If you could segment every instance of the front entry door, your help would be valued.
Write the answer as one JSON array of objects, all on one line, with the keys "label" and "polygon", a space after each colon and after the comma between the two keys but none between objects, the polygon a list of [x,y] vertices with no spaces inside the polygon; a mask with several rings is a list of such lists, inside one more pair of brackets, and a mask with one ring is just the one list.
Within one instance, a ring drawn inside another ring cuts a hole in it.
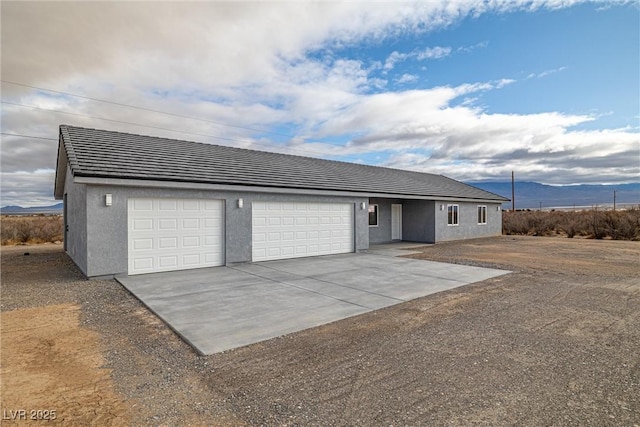
[{"label": "front entry door", "polygon": [[391,204],[391,216],[392,240],[402,240],[402,204]]}]

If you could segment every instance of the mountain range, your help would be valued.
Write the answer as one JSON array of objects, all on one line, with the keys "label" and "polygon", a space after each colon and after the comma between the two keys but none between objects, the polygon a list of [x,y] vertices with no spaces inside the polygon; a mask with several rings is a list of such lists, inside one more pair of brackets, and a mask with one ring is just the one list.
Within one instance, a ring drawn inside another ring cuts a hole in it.
[{"label": "mountain range", "polygon": [[63,210],[63,203],[58,203],[58,204],[47,206],[27,207],[27,208],[19,206],[5,206],[0,208],[0,213],[3,214],[62,214]]},{"label": "mountain range", "polygon": [[[576,185],[554,186],[524,181],[515,181],[515,208],[520,209],[557,208],[605,206],[613,205],[615,191],[617,205],[633,205],[640,206],[640,183],[635,183],[615,185]],[[54,205],[34,207],[6,206],[0,208],[0,213],[5,214],[61,214],[63,210],[63,204],[59,203]],[[511,181],[487,182],[466,182],[469,184],[504,197],[511,199]],[[505,209],[511,209],[512,204],[510,202],[502,204]]]},{"label": "mountain range", "polygon": [[[613,185],[574,185],[554,186],[524,181],[515,181],[515,209],[563,208],[576,207],[612,206],[614,201],[614,191],[617,206],[633,204],[632,205],[640,206],[640,183],[636,183]],[[511,181],[501,182],[468,182],[466,183],[511,199],[512,190]],[[512,203],[508,202],[502,207],[511,209]]]}]

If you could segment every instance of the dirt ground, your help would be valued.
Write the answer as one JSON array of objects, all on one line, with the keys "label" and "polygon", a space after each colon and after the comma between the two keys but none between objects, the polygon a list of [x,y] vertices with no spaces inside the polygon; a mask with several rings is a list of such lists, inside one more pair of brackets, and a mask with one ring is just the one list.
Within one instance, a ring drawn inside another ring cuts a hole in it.
[{"label": "dirt ground", "polygon": [[[58,245],[2,247],[1,340],[0,369],[2,378],[1,407],[2,425],[293,425],[437,425],[458,426],[475,425],[640,426],[640,242],[510,236],[427,246],[411,257],[507,269],[513,273],[305,331],[210,356],[200,356],[115,281],[86,281]],[[29,420],[51,414],[54,410],[55,420]]]}]

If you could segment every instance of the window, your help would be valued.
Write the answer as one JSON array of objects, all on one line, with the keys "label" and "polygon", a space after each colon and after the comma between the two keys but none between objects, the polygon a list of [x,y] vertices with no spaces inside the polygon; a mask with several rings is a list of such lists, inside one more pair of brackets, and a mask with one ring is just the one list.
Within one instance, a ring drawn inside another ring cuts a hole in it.
[{"label": "window", "polygon": [[457,205],[447,205],[448,217],[448,225],[452,226],[454,225],[458,225],[459,223],[459,206]]},{"label": "window", "polygon": [[376,204],[370,204],[368,209],[369,217],[369,226],[378,226],[378,205]]},{"label": "window", "polygon": [[482,205],[478,205],[480,206],[477,206],[477,213],[478,217],[477,221],[479,225],[483,225],[487,224],[487,206]]}]

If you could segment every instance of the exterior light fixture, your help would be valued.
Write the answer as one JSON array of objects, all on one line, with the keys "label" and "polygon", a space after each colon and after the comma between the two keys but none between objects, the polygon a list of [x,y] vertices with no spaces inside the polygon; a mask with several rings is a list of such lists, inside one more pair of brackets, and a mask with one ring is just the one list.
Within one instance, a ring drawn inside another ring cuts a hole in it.
[{"label": "exterior light fixture", "polygon": [[441,204],[440,206],[440,210],[443,211],[444,211],[444,204]]},{"label": "exterior light fixture", "polygon": [[366,207],[366,202],[361,202],[360,206],[361,210],[364,210]]},{"label": "exterior light fixture", "polygon": [[241,209],[241,207],[242,209],[244,204],[243,202],[243,198],[239,198],[237,201],[237,207]]},{"label": "exterior light fixture", "polygon": [[105,194],[105,206],[112,206],[112,194]]}]

